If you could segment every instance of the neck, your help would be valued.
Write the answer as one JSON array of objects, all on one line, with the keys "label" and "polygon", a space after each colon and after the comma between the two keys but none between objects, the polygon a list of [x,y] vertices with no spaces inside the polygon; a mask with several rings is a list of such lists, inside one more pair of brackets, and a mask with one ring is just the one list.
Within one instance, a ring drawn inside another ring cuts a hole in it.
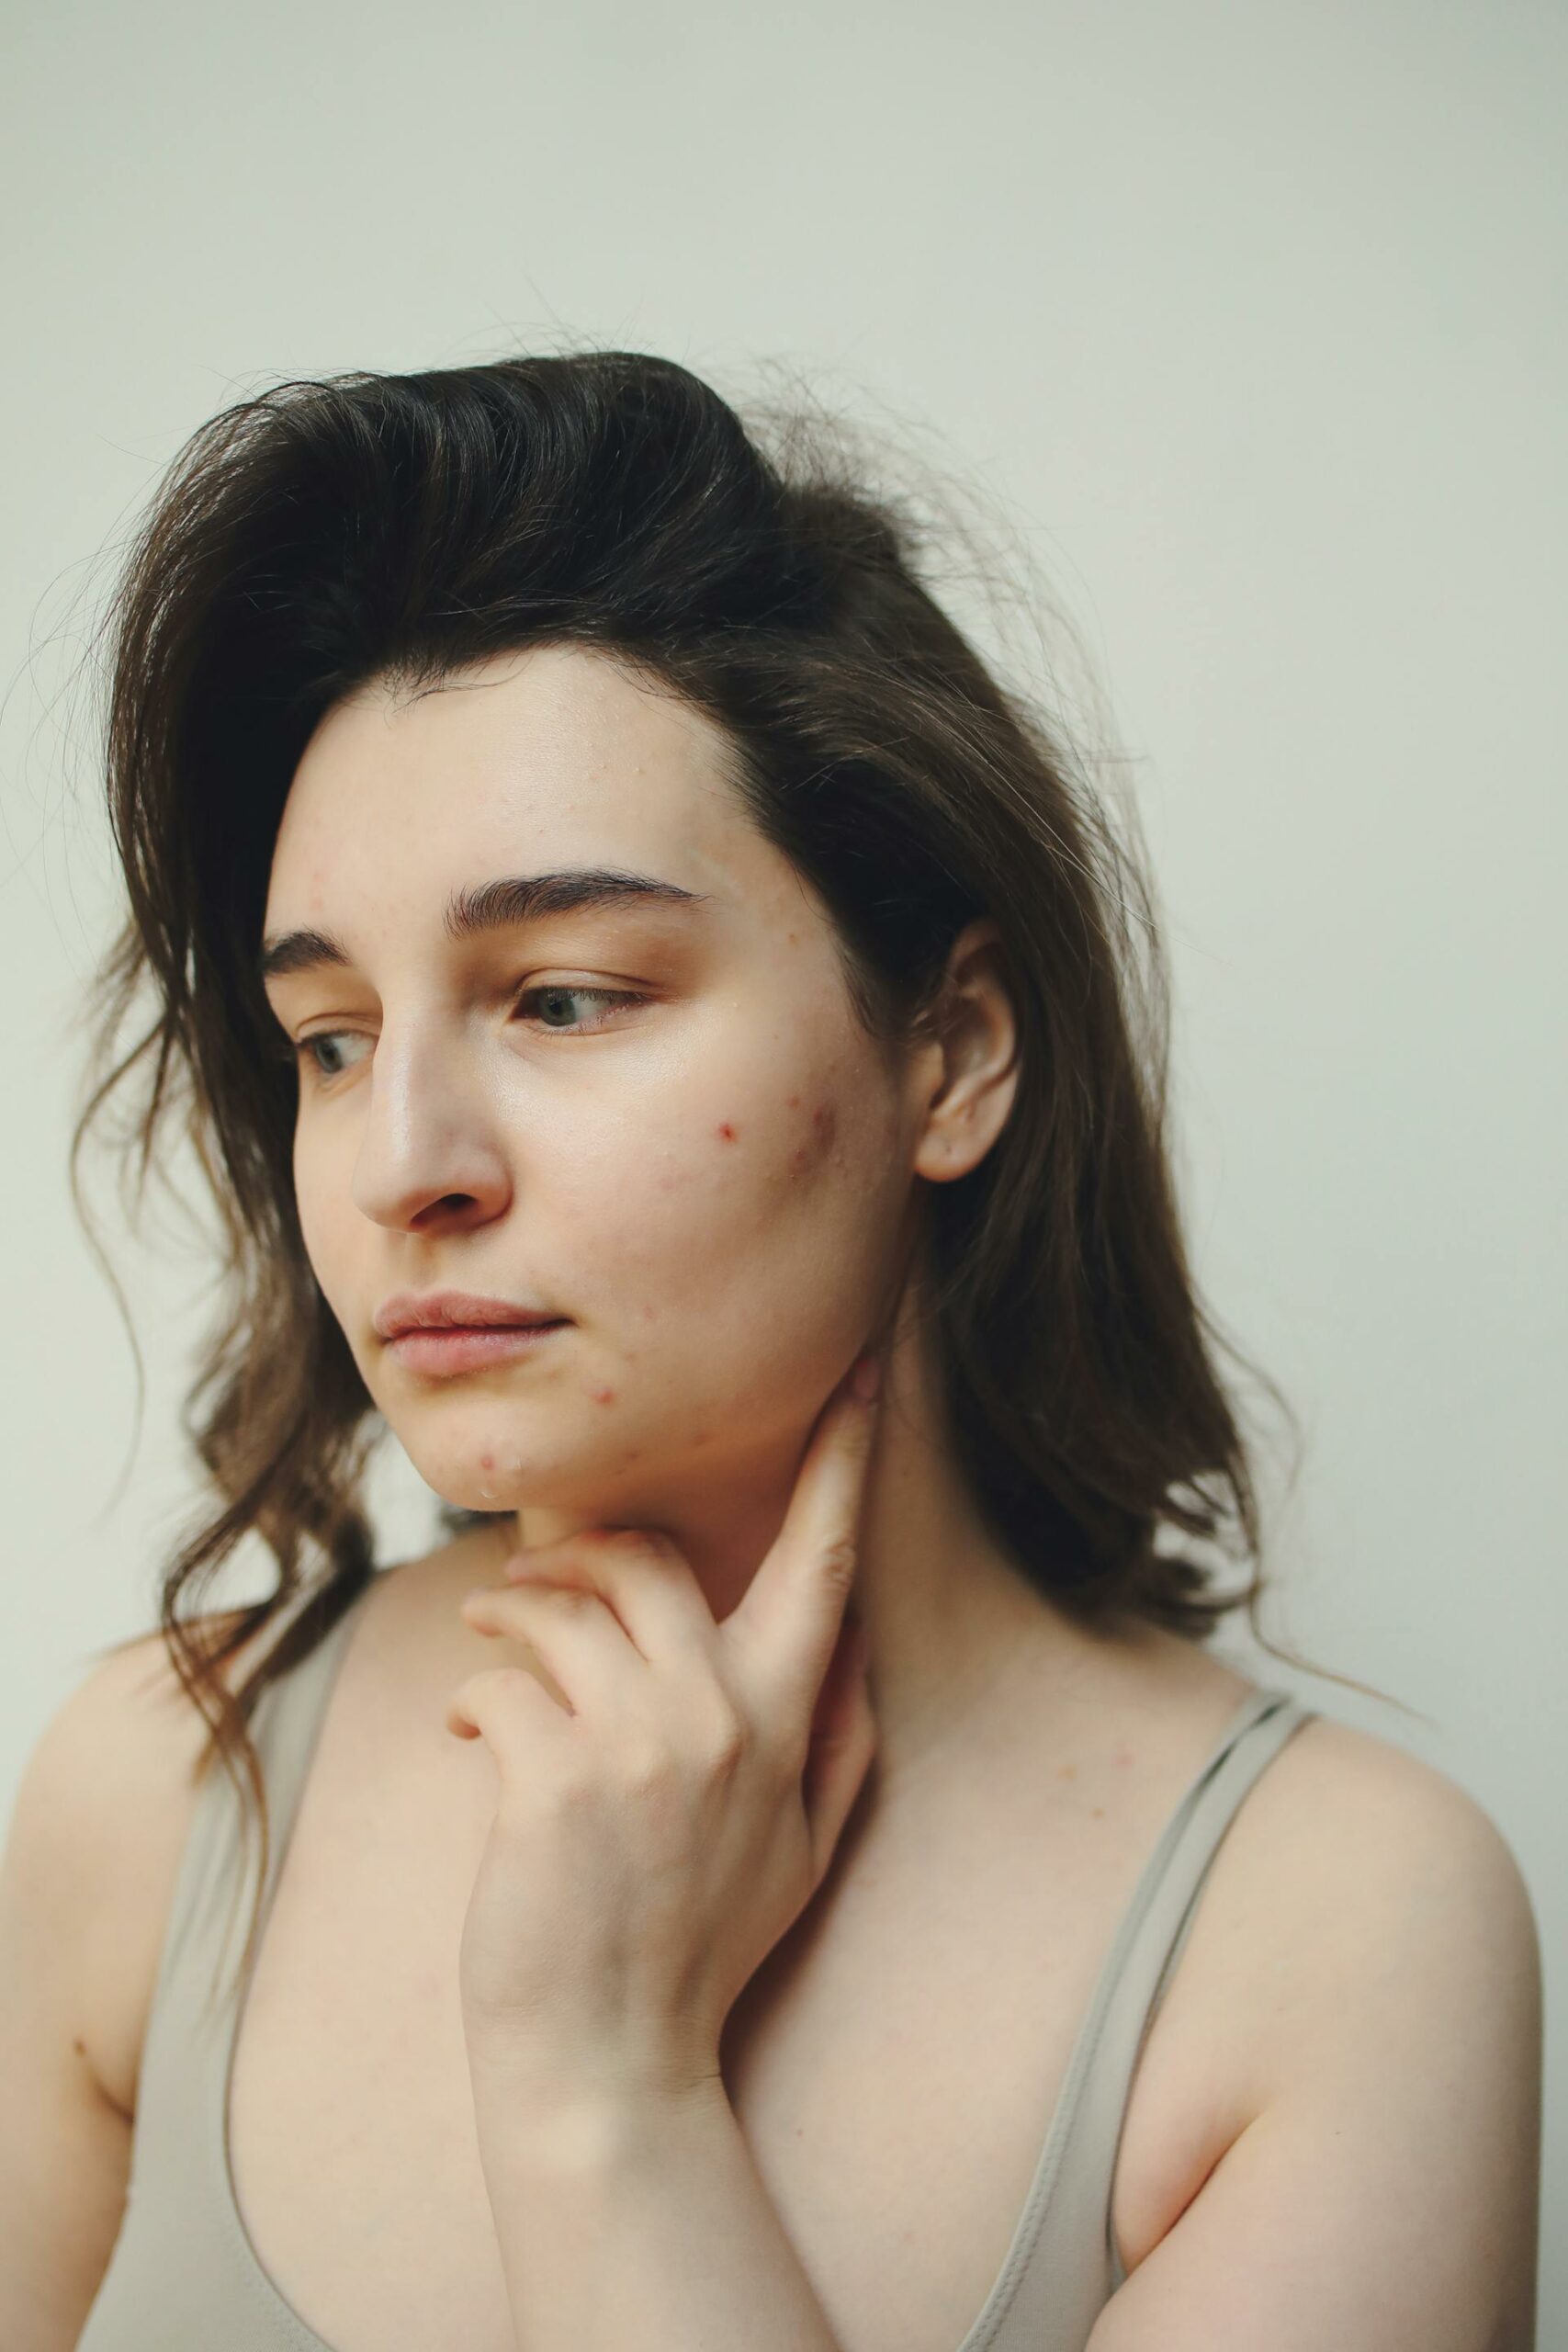
[{"label": "neck", "polygon": [[[854,1594],[870,1638],[870,1686],[877,1720],[876,1804],[879,1811],[998,1715],[1006,1694],[1028,1682],[1036,1708],[1042,1689],[1066,1680],[1098,1643],[1031,1586],[985,1528],[954,1464],[923,1358],[907,1331],[887,1349],[874,1453],[867,1475]],[[714,1468],[679,1492],[652,1493],[634,1514],[618,1506],[613,1524],[655,1524],[673,1537],[718,1622],[736,1606],[781,1528],[804,1446],[798,1432]],[[597,1521],[589,1514],[527,1507],[486,1534],[496,1565],[516,1550],[547,1545]]]}]

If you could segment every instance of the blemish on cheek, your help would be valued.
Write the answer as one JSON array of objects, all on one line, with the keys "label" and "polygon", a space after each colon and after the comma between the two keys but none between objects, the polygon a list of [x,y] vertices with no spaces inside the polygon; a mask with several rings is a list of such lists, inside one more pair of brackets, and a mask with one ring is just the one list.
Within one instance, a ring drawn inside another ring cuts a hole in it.
[{"label": "blemish on cheek", "polygon": [[592,1389],[589,1394],[597,1404],[605,1405],[615,1401],[615,1393],[612,1387],[604,1386]]},{"label": "blemish on cheek", "polygon": [[837,1136],[837,1115],[830,1104],[818,1104],[812,1113],[812,1124],[820,1143],[825,1148],[830,1147]]},{"label": "blemish on cheek", "polygon": [[1057,1769],[1057,1777],[1070,1780],[1077,1777],[1077,1766],[1072,1764],[1066,1764]]},{"label": "blemish on cheek", "polygon": [[736,1140],[737,1131],[733,1125],[727,1121],[720,1124],[716,1131],[719,1137],[724,1140],[731,1142]]},{"label": "blemish on cheek", "polygon": [[796,1094],[792,1094],[787,1100],[787,1107],[794,1108],[800,1108],[800,1097]]},{"label": "blemish on cheek", "polygon": [[482,1453],[479,1458],[479,1464],[481,1468],[488,1471],[493,1468],[494,1464],[493,1456],[488,1453]]}]

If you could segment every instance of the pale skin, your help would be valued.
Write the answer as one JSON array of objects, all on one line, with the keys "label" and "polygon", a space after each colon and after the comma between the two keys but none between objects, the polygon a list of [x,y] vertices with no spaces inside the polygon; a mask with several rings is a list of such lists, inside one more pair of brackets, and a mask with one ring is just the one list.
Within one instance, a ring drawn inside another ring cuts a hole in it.
[{"label": "pale skin", "polygon": [[[491,1758],[498,1820],[465,1930],[465,2017],[481,2154],[519,2347],[750,2346],[823,2352],[840,2341],[750,2157],[719,2047],[732,2001],[813,1899],[840,1905],[861,1858],[918,1855],[931,1801],[987,1803],[980,1760],[1122,1698],[1228,1712],[1225,1678],[1164,1635],[1089,1638],[1019,1578],[955,1475],[915,1317],[920,1194],[977,1165],[1003,1128],[1018,1081],[1012,1009],[992,926],[976,922],[953,944],[941,1035],[888,1062],[855,1026],[823,911],[733,798],[708,721],[580,648],[499,660],[411,704],[372,689],[329,714],[299,763],[273,860],[265,932],[329,932],[347,960],[273,978],[268,995],[289,1036],[321,1040],[332,1078],[303,1066],[294,1173],[310,1263],[377,1402],[427,1482],[452,1500],[511,1514],[489,1542],[491,1597],[465,1618],[520,1674],[477,1667],[448,1693],[448,1725]],[[1229,2002],[1235,2058],[1221,2142],[1151,2227],[1093,2336],[1094,2352],[1347,2346],[1354,2352],[1524,2352],[1532,2306],[1540,1985],[1528,1904],[1496,1833],[1449,1784],[1314,1724],[1268,1777],[1292,1833],[1260,1848],[1235,1903],[1268,2001]],[[566,1802],[621,1860],[646,1849],[635,1808],[678,1786],[690,1832],[665,1863],[707,1907],[667,1903],[667,1968],[617,1980],[609,1962],[637,1894],[625,1870],[557,1871],[556,1898],[577,1893],[577,1950],[602,1957],[581,2014],[513,1930],[536,1895]],[[524,1361],[442,1381],[405,1370],[370,1327],[390,1292],[448,1285],[537,1302],[571,1321]],[[650,875],[699,896],[676,904],[623,903],[452,939],[441,922],[450,895],[501,877],[584,866]],[[808,1804],[791,1779],[823,1695],[851,1584],[870,1642],[869,1680],[835,1677],[827,1759]],[[884,1396],[866,1412],[830,1400],[868,1343],[884,1355]],[[455,1619],[475,1580],[472,1544],[428,1589]],[[648,1699],[638,1764],[606,1730],[635,1690]],[[540,1581],[510,1589],[504,1564],[522,1553]]]}]

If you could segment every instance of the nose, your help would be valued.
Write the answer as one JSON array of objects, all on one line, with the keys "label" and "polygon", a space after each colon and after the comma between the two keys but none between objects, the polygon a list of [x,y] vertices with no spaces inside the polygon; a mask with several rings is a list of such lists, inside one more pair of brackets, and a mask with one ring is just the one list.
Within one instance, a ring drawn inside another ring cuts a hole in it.
[{"label": "nose", "polygon": [[353,1179],[353,1198],[365,1216],[389,1228],[423,1231],[434,1225],[481,1223],[505,1210],[511,1189],[508,1164],[484,1082],[473,1055],[450,1027],[407,1025],[396,1034],[386,1024],[377,1039],[367,1089],[367,1105]]}]

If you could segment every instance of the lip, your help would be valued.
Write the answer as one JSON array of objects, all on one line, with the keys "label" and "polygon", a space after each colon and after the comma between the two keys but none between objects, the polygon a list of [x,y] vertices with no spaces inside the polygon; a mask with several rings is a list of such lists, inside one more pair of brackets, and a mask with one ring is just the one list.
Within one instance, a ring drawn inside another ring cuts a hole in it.
[{"label": "lip", "polygon": [[373,1328],[381,1339],[390,1341],[412,1330],[518,1330],[565,1320],[549,1310],[528,1304],[454,1290],[420,1295],[403,1291],[387,1299],[373,1317]]},{"label": "lip", "polygon": [[544,1348],[550,1337],[568,1326],[566,1317],[537,1324],[465,1328],[410,1328],[389,1343],[400,1365],[430,1375],[455,1375],[497,1366],[520,1359]]}]

